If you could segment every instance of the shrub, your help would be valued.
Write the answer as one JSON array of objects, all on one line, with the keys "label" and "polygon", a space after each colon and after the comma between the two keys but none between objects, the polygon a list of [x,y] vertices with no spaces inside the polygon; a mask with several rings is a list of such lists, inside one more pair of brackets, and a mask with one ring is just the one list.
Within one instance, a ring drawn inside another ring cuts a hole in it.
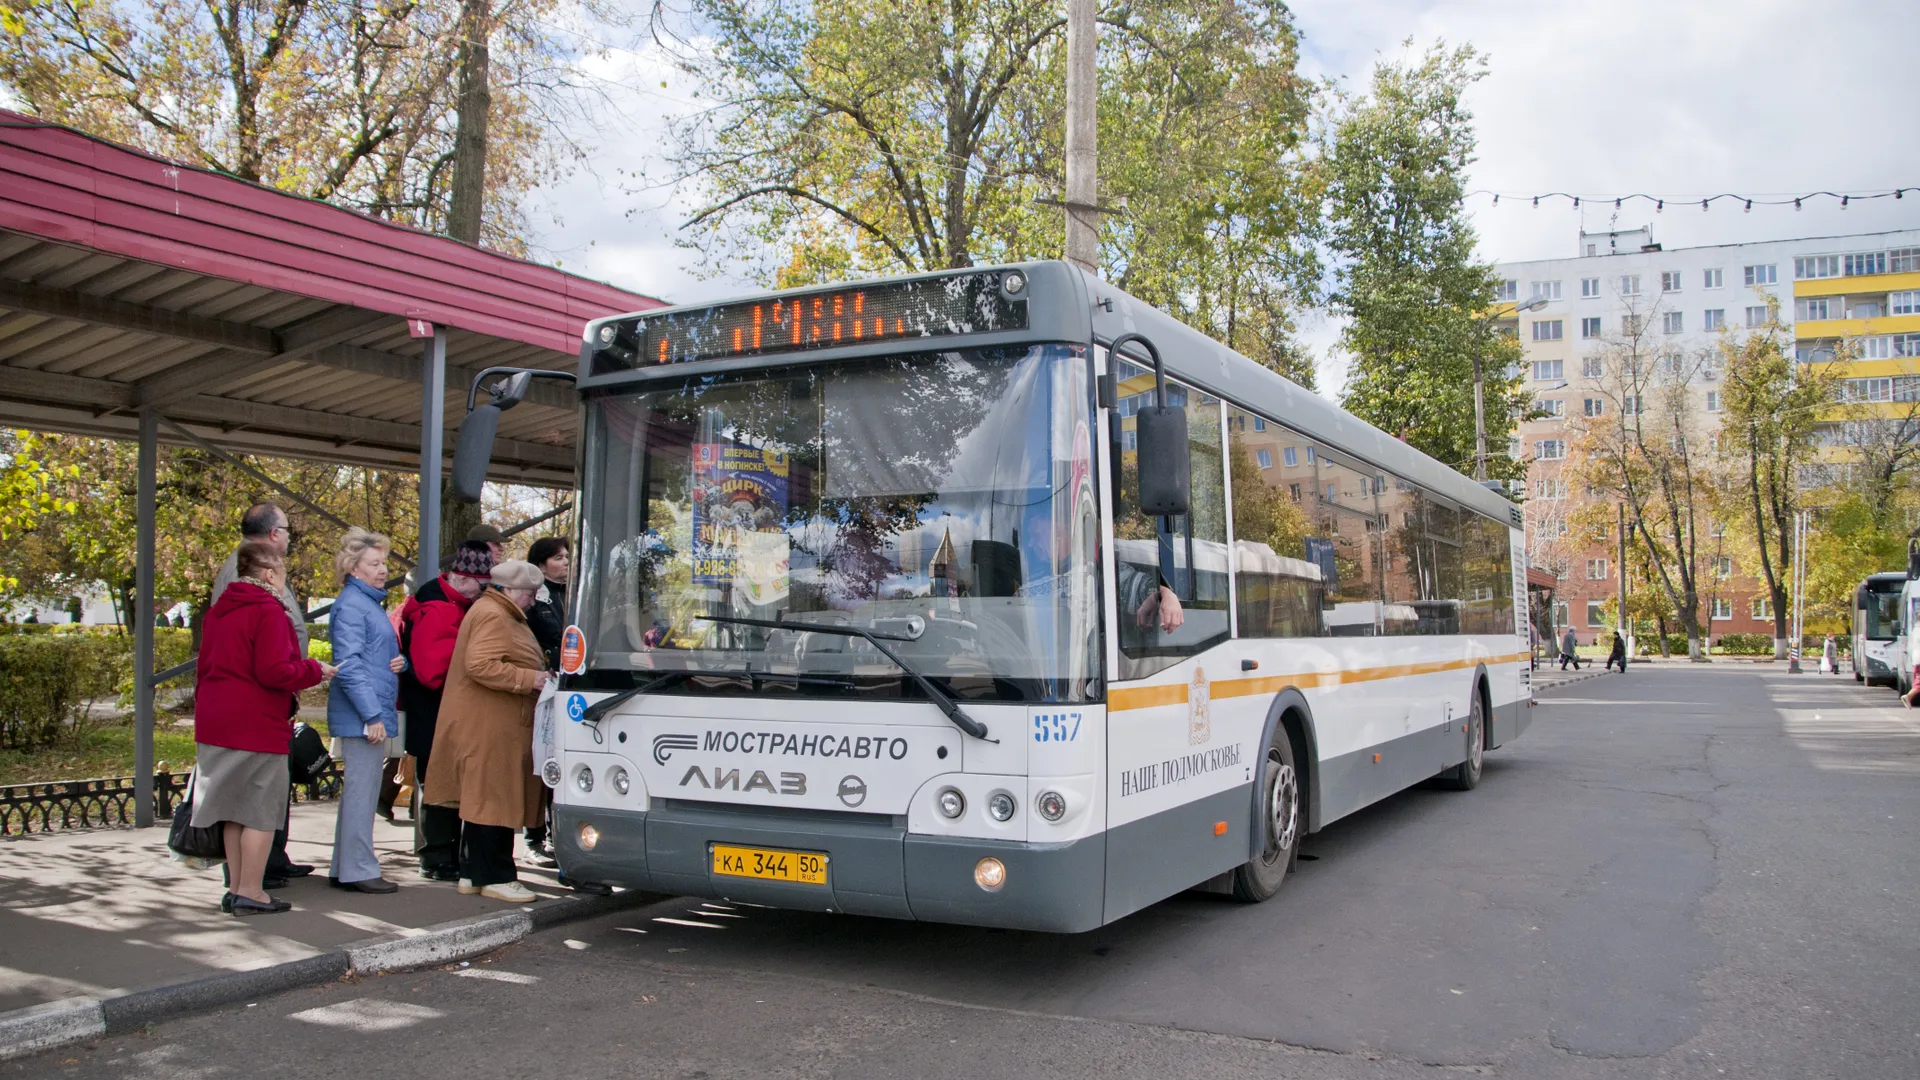
[{"label": "shrub", "polygon": [[1727,655],[1758,656],[1772,655],[1774,646],[1771,636],[1763,634],[1741,633],[1731,633],[1720,636],[1716,646],[1717,651]]},{"label": "shrub", "polygon": [[28,750],[46,746],[76,728],[85,717],[90,700],[114,693],[124,671],[131,675],[125,647],[117,635],[73,633],[52,634],[30,633],[0,636],[0,748]]}]

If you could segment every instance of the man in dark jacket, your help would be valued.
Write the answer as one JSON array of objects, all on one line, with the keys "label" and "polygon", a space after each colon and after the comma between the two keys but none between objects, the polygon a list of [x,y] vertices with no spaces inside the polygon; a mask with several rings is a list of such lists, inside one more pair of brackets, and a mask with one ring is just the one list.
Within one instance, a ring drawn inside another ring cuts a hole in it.
[{"label": "man in dark jacket", "polygon": [[[442,696],[460,623],[469,607],[484,589],[492,567],[492,557],[484,542],[463,543],[440,576],[418,588],[402,608],[400,642],[409,665],[400,678],[400,706],[407,712],[405,750],[415,758],[415,791],[424,791]],[[422,876],[435,881],[455,882],[459,879],[460,822],[457,808],[430,805],[421,800],[418,815],[422,844],[419,853]]]}]

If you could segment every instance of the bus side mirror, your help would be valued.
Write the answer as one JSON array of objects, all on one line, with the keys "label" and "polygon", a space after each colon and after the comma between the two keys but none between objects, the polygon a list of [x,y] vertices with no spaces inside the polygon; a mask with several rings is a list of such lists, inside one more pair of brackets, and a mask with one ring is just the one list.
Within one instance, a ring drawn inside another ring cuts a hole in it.
[{"label": "bus side mirror", "polygon": [[1149,516],[1183,515],[1189,512],[1191,479],[1187,417],[1183,407],[1154,405],[1144,407],[1136,414],[1139,512]]},{"label": "bus side mirror", "polygon": [[502,410],[500,406],[490,403],[478,406],[468,413],[459,429],[451,473],[453,497],[462,502],[471,503],[480,501]]}]

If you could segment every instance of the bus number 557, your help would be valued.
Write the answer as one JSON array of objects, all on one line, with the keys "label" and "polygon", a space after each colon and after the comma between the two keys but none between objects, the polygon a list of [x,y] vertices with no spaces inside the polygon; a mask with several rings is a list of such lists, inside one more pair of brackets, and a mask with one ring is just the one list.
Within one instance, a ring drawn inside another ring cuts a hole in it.
[{"label": "bus number 557", "polygon": [[1033,719],[1034,729],[1034,741],[1043,743],[1048,742],[1064,742],[1076,740],[1081,722],[1081,712],[1036,715]]}]

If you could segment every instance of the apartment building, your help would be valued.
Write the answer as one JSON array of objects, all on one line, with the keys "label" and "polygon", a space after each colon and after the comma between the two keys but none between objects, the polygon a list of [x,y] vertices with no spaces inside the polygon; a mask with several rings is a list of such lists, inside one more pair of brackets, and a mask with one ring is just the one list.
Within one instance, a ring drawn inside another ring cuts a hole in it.
[{"label": "apartment building", "polygon": [[[1530,460],[1526,514],[1532,564],[1560,574],[1554,624],[1574,627],[1584,641],[1605,631],[1602,603],[1618,593],[1618,536],[1606,498],[1582,482],[1579,436],[1592,419],[1650,407],[1634,381],[1607,367],[1629,352],[1637,364],[1656,364],[1661,388],[1683,387],[1690,450],[1710,449],[1718,426],[1722,389],[1713,350],[1721,330],[1763,325],[1772,306],[1803,363],[1831,362],[1841,341],[1851,342],[1856,357],[1843,390],[1849,399],[1904,413],[1920,395],[1920,229],[1666,250],[1648,228],[1581,234],[1574,258],[1496,264],[1500,280],[1496,320],[1523,344],[1523,375],[1545,417],[1518,424],[1511,451]],[[1760,571],[1712,535],[1699,546],[1709,566],[1701,588],[1712,639],[1727,633],[1772,633],[1772,613]],[[1834,443],[1844,443],[1839,422],[1831,426]]]}]

